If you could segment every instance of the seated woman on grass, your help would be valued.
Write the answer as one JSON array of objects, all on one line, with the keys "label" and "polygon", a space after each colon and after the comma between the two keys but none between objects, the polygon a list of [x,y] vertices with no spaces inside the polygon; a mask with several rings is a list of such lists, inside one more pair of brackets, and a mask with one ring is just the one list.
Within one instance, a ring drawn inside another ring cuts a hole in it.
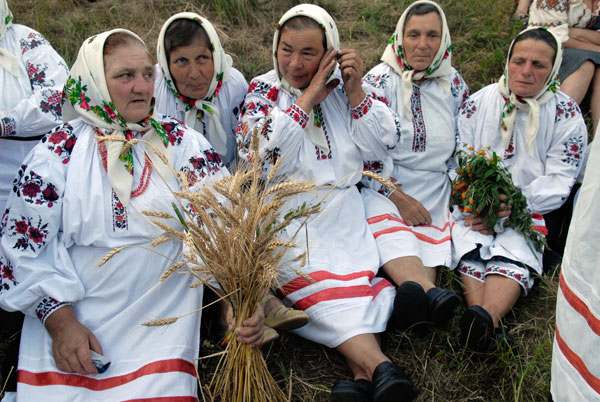
[{"label": "seated woman on grass", "polygon": [[447,163],[452,157],[455,146],[455,120],[463,101],[468,95],[468,88],[460,75],[451,65],[451,49],[450,36],[443,11],[435,2],[421,0],[410,5],[401,16],[394,34],[382,57],[383,62],[371,70],[363,79],[366,89],[376,98],[388,103],[401,119],[402,140],[393,152],[393,179],[399,186],[388,198],[368,188],[362,190],[369,226],[376,239],[383,270],[399,286],[395,300],[394,315],[405,329],[428,321],[442,326],[460,304],[460,299],[454,292],[435,287],[437,266],[451,266],[451,218],[448,206],[451,186]]},{"label": "seated woman on grass", "polygon": [[[340,49],[336,25],[330,15],[318,6],[303,4],[290,9],[280,20],[275,32],[273,44],[274,70],[253,79],[243,107],[238,132],[240,155],[247,160],[252,158],[249,145],[252,129],[259,129],[259,148],[266,175],[280,159],[276,177],[313,181],[322,189],[292,197],[283,209],[293,210],[305,204],[312,205],[324,198],[321,214],[308,218],[306,230],[293,239],[297,226],[291,225],[282,236],[284,241],[292,240],[302,249],[308,249],[308,258],[289,267],[278,290],[285,302],[305,311],[310,317],[309,323],[295,332],[301,336],[337,350],[345,356],[356,380],[336,383],[331,392],[331,401],[411,401],[418,393],[409,379],[381,351],[376,334],[384,331],[392,309],[394,289],[390,283],[375,276],[380,265],[375,240],[367,227],[362,199],[355,185],[359,182],[364,162],[384,159],[397,142],[397,123],[391,110],[383,103],[366,96],[362,88],[363,62],[353,49]],[[296,256],[290,252],[290,260]]]},{"label": "seated woman on grass", "polygon": [[[579,172],[582,153],[587,143],[586,128],[579,108],[573,100],[558,90],[557,76],[562,57],[560,40],[544,28],[534,28],[521,32],[511,44],[504,74],[497,83],[486,87],[474,94],[463,104],[458,121],[459,141],[478,151],[488,147],[499,156],[511,174],[514,185],[521,190],[527,201],[527,212],[531,214],[536,228],[544,233],[543,214],[559,208],[566,199]],[[453,213],[456,223],[452,230],[453,258],[463,283],[468,308],[460,320],[461,342],[476,350],[486,350],[495,336],[500,342],[508,339],[501,327],[500,320],[509,312],[521,295],[526,296],[533,286],[535,275],[542,275],[542,254],[531,246],[532,242],[521,233],[510,228],[486,227],[481,214],[460,212],[455,208]],[[511,216],[511,205],[501,202],[497,217],[504,218]]]}]

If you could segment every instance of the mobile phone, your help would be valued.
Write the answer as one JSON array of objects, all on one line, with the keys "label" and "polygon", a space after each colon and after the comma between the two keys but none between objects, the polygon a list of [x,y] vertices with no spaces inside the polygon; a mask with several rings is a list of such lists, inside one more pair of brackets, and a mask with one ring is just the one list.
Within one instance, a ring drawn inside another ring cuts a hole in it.
[{"label": "mobile phone", "polygon": [[105,372],[109,367],[111,363],[109,359],[102,355],[97,353],[90,349],[92,361],[95,366],[100,374]]}]

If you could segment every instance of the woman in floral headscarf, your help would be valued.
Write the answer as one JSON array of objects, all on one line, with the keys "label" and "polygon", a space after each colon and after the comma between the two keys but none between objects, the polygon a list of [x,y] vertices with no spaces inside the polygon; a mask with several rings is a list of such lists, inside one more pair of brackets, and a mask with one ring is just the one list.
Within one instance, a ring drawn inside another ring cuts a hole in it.
[{"label": "woman in floral headscarf", "polygon": [[436,267],[451,265],[451,219],[448,205],[451,187],[447,172],[447,162],[451,159],[455,146],[455,119],[462,103],[468,94],[468,88],[460,75],[451,65],[451,47],[450,36],[443,10],[434,1],[422,0],[410,5],[402,15],[382,57],[383,62],[371,70],[362,80],[371,96],[387,103],[401,118],[402,140],[393,152],[393,180],[400,186],[386,197],[366,187],[362,192],[370,228],[376,239],[383,269],[399,287],[396,295],[394,313],[402,327],[407,328],[429,321],[441,326],[449,319],[461,300],[454,292],[435,287]]},{"label": "woman in floral headscarf", "polygon": [[[360,179],[364,162],[384,159],[397,140],[397,123],[391,110],[383,103],[366,96],[361,85],[362,61],[353,49],[340,49],[336,25],[330,15],[319,6],[303,4],[290,9],[280,20],[275,32],[273,44],[273,70],[252,80],[242,111],[238,134],[240,154],[245,160],[253,157],[249,148],[252,129],[259,129],[259,149],[266,175],[279,159],[277,177],[312,181],[323,189],[294,197],[284,208],[290,210],[317,203],[328,193],[321,205],[323,211],[317,216],[309,218],[306,225],[307,235],[293,236],[298,227],[290,227],[282,236],[284,241],[293,240],[300,249],[308,248],[308,258],[303,262],[294,262],[285,273],[279,292],[287,303],[305,311],[310,317],[309,323],[295,332],[299,335],[337,350],[346,357],[356,380],[340,382],[332,388],[331,401],[410,401],[417,395],[410,381],[382,352],[374,334],[384,331],[391,311],[394,292],[393,286],[384,279],[376,277],[379,261],[375,242],[366,225],[362,200],[355,185]],[[296,252],[290,252],[289,261],[293,261]]]},{"label": "woman in floral headscarf", "polygon": [[247,82],[239,71],[232,67],[232,59],[222,48],[217,32],[208,20],[195,13],[185,12],[174,15],[165,22],[159,35],[157,47],[158,60],[155,85],[156,107],[158,111],[172,117],[179,119],[205,136],[220,156],[224,164],[228,166],[234,162],[236,155],[235,131],[239,111],[248,87]]},{"label": "woman in floral headscarf", "polygon": [[[577,104],[558,89],[558,72],[562,57],[560,40],[545,28],[533,28],[521,32],[511,44],[504,74],[497,83],[484,88],[473,95],[463,104],[458,121],[459,140],[476,151],[488,147],[500,157],[511,174],[514,185],[522,191],[537,230],[544,235],[545,225],[542,215],[560,207],[567,197],[580,169],[581,157],[587,142],[586,128]],[[465,297],[469,307],[460,320],[461,343],[478,350],[486,349],[496,333],[496,340],[503,341],[509,339],[500,327],[500,319],[507,314],[521,295],[527,295],[533,285],[533,275],[542,273],[541,253],[535,251],[521,232],[496,224],[493,229],[485,226],[480,215],[459,212],[455,207],[453,214],[456,223],[452,230],[453,259],[465,287]],[[500,204],[499,217],[510,216],[510,205]]]},{"label": "woman in floral headscarf", "polygon": [[[161,244],[152,251],[152,240],[166,233],[154,225],[141,211],[147,210],[172,212],[173,195],[170,190],[179,188],[174,172],[185,172],[191,186],[201,186],[228,173],[207,141],[177,120],[167,118],[155,119],[153,113],[154,67],[147,49],[139,37],[130,31],[117,29],[91,37],[83,43],[65,86],[64,113],[66,123],[46,135],[25,160],[7,204],[7,212],[2,223],[2,269],[12,278],[0,294],[0,305],[5,309],[22,311],[26,314],[19,359],[17,401],[116,400],[168,398],[195,400],[197,386],[195,361],[199,345],[199,316],[195,315],[164,328],[147,328],[139,325],[149,319],[177,316],[193,311],[201,304],[202,292],[189,292],[190,277],[176,275],[160,283],[161,276],[179,255],[182,245],[171,242]],[[261,341],[263,322],[259,311],[249,322],[250,328],[240,328],[242,340],[256,344]],[[100,374],[91,359],[91,351],[102,354],[112,361],[109,370]],[[99,269],[98,264],[115,247],[124,248]],[[142,139],[125,145],[123,140]],[[184,230],[178,223],[172,229]]]}]

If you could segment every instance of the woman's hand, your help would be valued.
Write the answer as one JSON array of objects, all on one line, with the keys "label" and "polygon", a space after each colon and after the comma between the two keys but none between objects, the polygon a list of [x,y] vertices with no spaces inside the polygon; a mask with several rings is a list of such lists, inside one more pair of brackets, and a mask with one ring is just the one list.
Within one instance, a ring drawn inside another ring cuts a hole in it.
[{"label": "woman's hand", "polygon": [[362,78],[364,71],[363,61],[354,49],[342,49],[337,55],[337,57],[344,83],[344,88],[350,102],[352,108],[356,107],[363,101],[366,96],[366,94],[362,88]]},{"label": "woman's hand", "polygon": [[232,309],[229,303],[227,303],[227,321],[230,331],[234,331],[238,341],[248,344],[252,347],[260,346],[262,344],[264,331],[264,312],[261,304],[257,304],[254,314],[243,322],[243,326],[234,329],[234,323]]},{"label": "woman's hand", "polygon": [[[490,234],[495,234],[493,228],[489,228],[483,224],[483,219],[480,215],[474,214],[469,214],[465,219],[465,226],[468,227],[485,235]],[[512,206],[509,204],[504,202],[508,197],[501,193],[499,197],[501,202],[498,209],[497,218],[506,218],[510,217],[511,213]]]},{"label": "woman's hand", "polygon": [[100,354],[103,353],[100,345],[93,333],[79,322],[70,306],[66,306],[60,308],[50,315],[45,322],[45,326],[52,339],[52,350],[56,365],[58,369],[65,372],[74,373],[85,375],[97,374],[98,372],[91,359],[90,349]]},{"label": "woman's hand", "polygon": [[339,80],[336,79],[327,84],[326,83],[328,77],[335,67],[337,62],[336,57],[337,53],[333,49],[329,49],[324,55],[320,62],[319,67],[312,79],[311,82],[304,92],[295,102],[297,106],[307,113],[310,113],[314,106],[321,103],[333,90],[339,84]]},{"label": "woman's hand", "polygon": [[415,226],[425,224],[431,224],[432,222],[430,214],[428,211],[420,202],[404,193],[399,188],[391,194],[389,198],[396,206],[402,218],[408,226]]}]

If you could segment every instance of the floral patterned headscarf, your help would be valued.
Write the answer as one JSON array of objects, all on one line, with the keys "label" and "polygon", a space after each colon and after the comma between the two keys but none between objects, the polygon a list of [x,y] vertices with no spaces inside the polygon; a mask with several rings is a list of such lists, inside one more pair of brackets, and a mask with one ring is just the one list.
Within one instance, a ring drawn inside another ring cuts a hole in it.
[{"label": "floral patterned headscarf", "polygon": [[[20,75],[19,74],[19,59],[14,55],[7,51],[6,49],[0,48],[0,67],[4,68],[10,73],[16,76]],[[13,20],[13,16],[7,4],[7,0],[0,0],[0,41],[5,37],[7,29],[12,25]]]},{"label": "floral patterned headscarf", "polygon": [[[175,15],[168,19],[164,24],[159,35],[157,46],[157,56],[160,67],[168,87],[175,97],[182,100],[186,104],[185,123],[201,133],[203,121],[207,122],[207,131],[211,133],[211,144],[220,155],[225,155],[227,151],[227,134],[221,124],[219,110],[213,102],[220,92],[224,81],[228,81],[230,77],[230,69],[232,65],[232,58],[224,51],[217,33],[212,24],[206,19],[197,14],[189,12],[183,12]],[[213,77],[204,99],[191,99],[181,95],[178,91],[170,73],[165,46],[165,35],[168,28],[173,22],[182,19],[190,19],[201,25],[209,37],[214,67]]]},{"label": "floral patterned headscarf", "polygon": [[537,135],[539,126],[539,108],[554,96],[559,89],[560,83],[558,75],[562,59],[562,48],[560,40],[548,29],[541,27],[533,27],[520,32],[515,38],[511,44],[508,54],[511,55],[516,40],[526,32],[536,30],[543,30],[551,34],[552,38],[555,40],[557,49],[552,70],[549,75],[543,87],[536,96],[528,98],[523,98],[516,95],[508,88],[508,70],[510,59],[507,59],[503,76],[498,80],[498,89],[505,99],[505,104],[502,110],[502,121],[501,125],[502,135],[502,142],[505,149],[509,146],[513,134],[515,122],[518,110],[529,110],[528,119],[525,133],[528,153],[533,155],[533,144]]},{"label": "floral patterned headscarf", "polygon": [[[412,94],[412,85],[414,81],[418,81],[422,79],[436,79],[443,88],[447,95],[450,93],[451,57],[452,48],[450,35],[445,15],[442,9],[437,3],[427,0],[420,0],[413,3],[405,9],[399,20],[395,31],[389,40],[388,44],[381,58],[382,61],[388,65],[402,77],[402,102],[406,116],[412,119],[412,112],[410,108],[410,98]],[[442,24],[442,36],[439,48],[431,63],[426,70],[420,71],[416,71],[407,63],[403,41],[403,34],[407,16],[410,10],[416,6],[424,4],[428,4],[434,6],[438,11]]]},{"label": "floral patterned headscarf", "polygon": [[[340,44],[338,31],[335,23],[331,16],[322,8],[318,6],[310,4],[300,4],[290,9],[281,17],[275,30],[273,41],[273,63],[283,90],[292,95],[300,96],[303,91],[297,88],[292,87],[282,75],[279,70],[277,58],[277,50],[281,33],[281,27],[290,19],[301,16],[307,17],[317,22],[324,31],[326,39],[327,50],[332,48],[336,51],[340,51]],[[312,143],[318,147],[324,152],[329,152],[329,147],[321,123],[314,117],[318,115],[314,108],[310,111],[304,111],[309,113],[309,120],[305,128],[305,132]],[[330,75],[330,79],[334,79],[338,75],[339,67],[336,63],[336,66]]]},{"label": "floral patterned headscarf", "polygon": [[[133,135],[132,131],[144,132],[143,140],[158,149],[164,150],[164,154],[171,166],[165,165],[159,157],[145,144],[146,151],[155,168],[163,178],[172,173],[172,149],[168,141],[168,136],[163,127],[153,118],[154,106],[154,98],[148,117],[137,123],[126,122],[116,109],[111,99],[105,78],[103,49],[105,42],[110,35],[117,33],[124,33],[137,39],[143,44],[141,38],[131,31],[120,29],[115,29],[91,37],[85,40],[80,49],[76,60],[72,67],[64,88],[63,99],[63,118],[65,122],[78,118],[95,127],[112,130],[112,135],[120,135],[129,140]],[[133,181],[133,157],[131,148],[120,141],[108,141],[107,147],[107,172],[111,185],[122,203],[127,206],[129,202]]]}]

